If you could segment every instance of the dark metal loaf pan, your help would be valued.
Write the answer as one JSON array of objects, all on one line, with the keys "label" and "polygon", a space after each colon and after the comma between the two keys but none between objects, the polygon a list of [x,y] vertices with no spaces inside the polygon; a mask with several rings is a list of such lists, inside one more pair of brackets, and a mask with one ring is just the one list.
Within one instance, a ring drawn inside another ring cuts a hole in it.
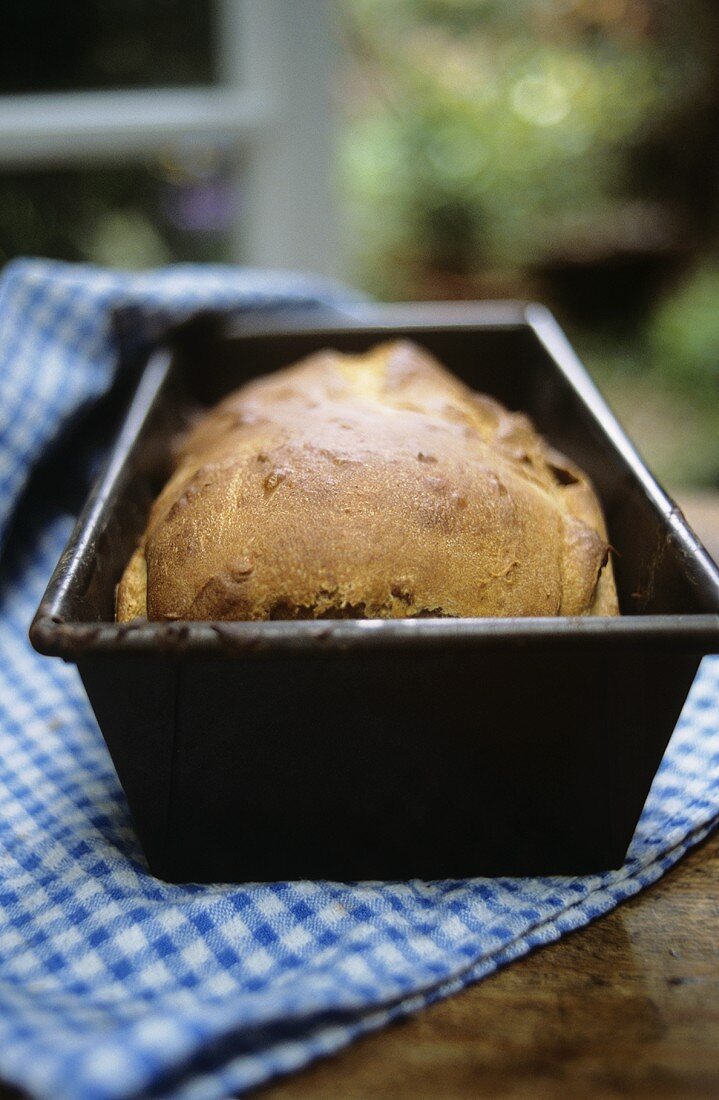
[{"label": "dark metal loaf pan", "polygon": [[[245,322],[225,330],[199,325],[150,359],[109,460],[49,584],[30,634],[37,650],[76,662],[125,790],[150,867],[158,876],[172,881],[257,880],[315,877],[349,879],[589,872],[621,865],[652,780],[703,654],[719,649],[719,573],[679,512],[649,474],[549,314],[539,306],[477,305],[363,307],[318,329],[316,318]],[[419,341],[475,388],[529,413],[544,434],[590,473],[606,509],[623,614],[619,619],[493,619],[310,622],[113,624],[114,588],[144,526],[150,502],[168,474],[171,440],[190,404],[211,403],[242,382],[326,346],[357,350],[399,335]]]}]

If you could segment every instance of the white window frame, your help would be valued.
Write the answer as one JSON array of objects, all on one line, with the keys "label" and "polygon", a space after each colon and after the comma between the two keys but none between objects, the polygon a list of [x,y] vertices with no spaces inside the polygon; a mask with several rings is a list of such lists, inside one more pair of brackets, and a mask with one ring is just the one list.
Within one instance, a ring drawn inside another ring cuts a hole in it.
[{"label": "white window frame", "polygon": [[58,93],[0,97],[0,169],[137,162],[167,146],[192,142],[223,144],[231,153],[236,166],[233,182],[241,215],[232,231],[231,252],[235,260],[266,267],[300,268],[336,276],[340,267],[335,203],[333,194],[334,134],[331,82],[336,43],[332,0],[217,0],[219,84],[213,87]]}]

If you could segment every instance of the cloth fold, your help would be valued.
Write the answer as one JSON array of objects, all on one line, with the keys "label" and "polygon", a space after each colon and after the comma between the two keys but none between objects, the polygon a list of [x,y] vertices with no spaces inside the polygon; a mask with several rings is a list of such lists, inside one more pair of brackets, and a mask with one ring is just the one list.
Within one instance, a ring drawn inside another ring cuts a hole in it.
[{"label": "cloth fold", "polygon": [[344,884],[316,882],[174,887],[150,877],[134,835],[121,789],[74,668],[32,653],[26,629],[73,522],[56,495],[31,476],[43,454],[80,407],[104,395],[112,383],[118,363],[118,310],[142,349],[165,327],[204,307],[232,311],[341,302],[343,290],[310,278],[237,269],[181,267],[137,275],[38,261],[20,261],[7,266],[0,280],[0,542],[5,541],[0,577],[0,1076],[42,1098],[174,1097],[200,1100],[231,1096],[342,1047],[358,1036],[460,989],[532,949],[586,923],[651,883],[715,826],[719,813],[719,658],[705,659],[657,777],[623,869],[588,877]]}]

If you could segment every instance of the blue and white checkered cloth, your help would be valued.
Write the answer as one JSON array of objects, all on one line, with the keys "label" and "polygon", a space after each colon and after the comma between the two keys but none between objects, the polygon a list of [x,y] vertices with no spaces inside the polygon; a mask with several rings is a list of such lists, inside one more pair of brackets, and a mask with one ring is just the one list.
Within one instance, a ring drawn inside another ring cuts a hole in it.
[{"label": "blue and white checkered cloth", "polygon": [[144,338],[201,306],[235,308],[316,302],[327,290],[309,279],[228,269],[179,267],[156,273],[131,275],[28,260],[7,266],[0,281],[0,536],[6,543],[1,565],[0,674],[0,1076],[43,1098],[167,1097],[206,1100],[238,1093],[344,1046],[356,1037],[460,989],[532,949],[586,923],[654,881],[715,826],[719,810],[719,658],[705,660],[658,775],[625,865],[620,871],[580,878],[506,879],[344,885],[316,881],[239,886],[170,886],[149,876],[129,821],[125,801],[74,668],[33,654],[27,641],[28,624],[72,524],[35,476],[18,507],[33,467],[80,405],[108,390],[117,359],[111,312],[121,308]]}]

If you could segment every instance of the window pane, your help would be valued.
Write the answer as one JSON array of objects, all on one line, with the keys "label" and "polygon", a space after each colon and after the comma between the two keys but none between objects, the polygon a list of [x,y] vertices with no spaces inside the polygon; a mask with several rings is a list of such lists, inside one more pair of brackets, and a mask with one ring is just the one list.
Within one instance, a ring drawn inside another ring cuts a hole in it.
[{"label": "window pane", "polygon": [[207,0],[75,0],[71,3],[59,3],[55,0],[18,0],[3,5],[0,39],[0,94],[4,94],[153,86],[203,85],[214,80],[213,43],[213,5]]},{"label": "window pane", "polygon": [[181,152],[169,151],[145,164],[0,173],[0,265],[14,256],[32,254],[68,260],[85,260],[122,267],[141,267],[181,260],[225,261],[231,258],[230,236],[238,215],[230,163],[223,151],[214,147]]}]

